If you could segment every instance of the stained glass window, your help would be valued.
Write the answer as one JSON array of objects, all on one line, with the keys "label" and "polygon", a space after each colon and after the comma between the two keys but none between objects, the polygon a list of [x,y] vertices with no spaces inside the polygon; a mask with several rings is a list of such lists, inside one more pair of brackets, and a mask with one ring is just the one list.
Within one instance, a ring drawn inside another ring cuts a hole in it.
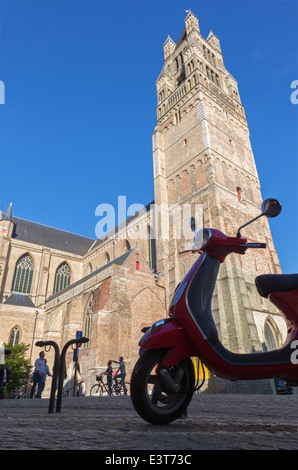
[{"label": "stained glass window", "polygon": [[55,280],[54,293],[60,292],[62,290],[70,285],[71,281],[71,271],[67,263],[63,262],[58,268],[56,272]]},{"label": "stained glass window", "polygon": [[272,351],[276,349],[276,343],[273,331],[272,330],[271,326],[270,326],[268,321],[266,321],[264,330],[266,347],[267,351]]},{"label": "stained glass window", "polygon": [[9,344],[13,346],[19,344],[20,336],[20,331],[18,327],[19,326],[15,326],[11,331],[10,335]]},{"label": "stained glass window", "polygon": [[87,348],[90,347],[92,328],[92,318],[93,306],[94,294],[92,293],[88,302],[85,315],[84,324],[84,331],[83,333],[84,337],[89,338],[89,342],[83,344],[83,348]]},{"label": "stained glass window", "polygon": [[25,293],[28,294],[31,292],[31,288],[34,270],[34,264],[32,259],[30,255],[26,254],[19,259],[16,265],[12,290],[15,292]]}]

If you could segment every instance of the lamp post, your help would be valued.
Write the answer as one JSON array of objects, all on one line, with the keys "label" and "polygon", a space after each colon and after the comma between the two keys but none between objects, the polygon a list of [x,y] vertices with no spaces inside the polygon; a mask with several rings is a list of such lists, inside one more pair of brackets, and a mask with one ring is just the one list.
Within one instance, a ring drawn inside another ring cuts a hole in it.
[{"label": "lamp post", "polygon": [[[30,357],[30,364],[31,364],[33,348],[34,341],[36,328],[37,318],[39,312],[36,309],[35,313],[35,317],[33,333],[31,346]],[[27,395],[27,390],[29,378],[29,369],[28,371],[27,380],[25,388],[25,398]]]},{"label": "lamp post", "polygon": [[37,309],[35,312],[35,317],[33,333],[32,340],[30,355],[30,362],[31,364],[32,357],[33,347],[35,335],[37,320],[38,313],[39,313]]}]

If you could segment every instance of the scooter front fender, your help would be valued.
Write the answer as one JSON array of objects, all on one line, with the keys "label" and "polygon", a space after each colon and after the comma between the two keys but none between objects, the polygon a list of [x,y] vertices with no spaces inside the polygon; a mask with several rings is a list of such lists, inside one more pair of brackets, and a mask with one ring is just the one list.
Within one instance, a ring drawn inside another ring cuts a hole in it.
[{"label": "scooter front fender", "polygon": [[197,355],[197,352],[185,330],[177,320],[169,318],[156,323],[144,334],[139,343],[140,347],[145,350],[152,349],[167,349],[167,351],[161,365],[165,367],[170,367],[175,365],[187,357],[192,357]]}]

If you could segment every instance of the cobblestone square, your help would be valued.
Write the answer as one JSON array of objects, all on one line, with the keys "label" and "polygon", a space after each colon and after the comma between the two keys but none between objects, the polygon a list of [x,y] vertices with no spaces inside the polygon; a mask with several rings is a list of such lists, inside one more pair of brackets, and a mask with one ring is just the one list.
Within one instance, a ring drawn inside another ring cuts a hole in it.
[{"label": "cobblestone square", "polygon": [[188,410],[188,417],[180,419],[169,425],[159,426],[148,424],[139,417],[133,408],[130,397],[105,397],[63,398],[61,413],[48,414],[48,399],[4,400],[0,402],[1,413],[0,418],[2,437],[0,444],[0,450],[94,450],[117,451],[121,451],[163,451],[230,450],[289,450],[298,449],[298,395],[285,396],[251,395],[202,394],[194,396]]}]

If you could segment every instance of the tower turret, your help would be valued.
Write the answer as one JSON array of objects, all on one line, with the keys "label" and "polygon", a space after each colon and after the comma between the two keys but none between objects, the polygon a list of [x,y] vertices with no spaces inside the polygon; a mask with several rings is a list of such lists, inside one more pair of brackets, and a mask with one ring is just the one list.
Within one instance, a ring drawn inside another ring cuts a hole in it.
[{"label": "tower turret", "polygon": [[8,208],[5,215],[1,209],[0,216],[0,302],[2,302],[3,292],[3,287],[6,274],[8,267],[8,261],[10,242],[13,233],[14,225],[12,214],[12,202]]}]

